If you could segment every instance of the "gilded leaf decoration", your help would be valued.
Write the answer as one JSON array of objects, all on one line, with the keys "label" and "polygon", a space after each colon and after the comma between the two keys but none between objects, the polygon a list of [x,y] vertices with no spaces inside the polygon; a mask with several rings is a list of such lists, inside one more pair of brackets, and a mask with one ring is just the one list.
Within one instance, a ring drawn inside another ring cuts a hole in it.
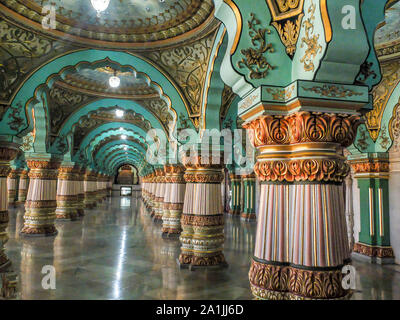
[{"label": "gilded leaf decoration", "polygon": [[63,44],[40,36],[35,33],[17,27],[0,18],[0,101],[9,101],[18,86],[29,73],[42,63],[46,61],[67,49]]},{"label": "gilded leaf decoration", "polygon": [[400,62],[397,61],[386,63],[381,65],[382,73],[382,80],[378,86],[374,87],[373,92],[373,109],[365,115],[366,119],[366,125],[370,133],[372,139],[376,141],[379,135],[383,113],[388,102],[394,89],[400,81]]},{"label": "gilded leaf decoration", "polygon": [[213,44],[215,32],[214,32],[192,43],[175,48],[157,51],[146,54],[147,57],[167,71],[170,75],[177,83],[181,88],[185,97],[189,103],[189,112],[191,117],[199,116],[202,98],[202,89],[204,85],[207,70],[208,62]]},{"label": "gilded leaf decoration", "polygon": [[283,44],[285,45],[287,54],[291,59],[294,56],[299,35],[301,27],[301,23],[304,16],[303,10],[304,4],[304,0],[266,0],[270,10],[272,14],[272,24],[277,30]]},{"label": "gilded leaf decoration", "polygon": [[237,64],[239,68],[247,68],[249,71],[249,75],[250,79],[260,79],[264,78],[268,75],[269,71],[276,68],[270,64],[265,56],[266,53],[272,53],[275,51],[271,43],[267,43],[266,34],[270,34],[272,32],[268,29],[264,28],[258,28],[256,27],[262,23],[256,18],[254,13],[251,13],[251,18],[248,22],[249,34],[252,44],[255,48],[242,49],[241,52],[244,57]]},{"label": "gilded leaf decoration", "polygon": [[318,42],[320,35],[318,34],[314,34],[314,30],[315,14],[316,7],[314,3],[312,3],[308,10],[309,17],[305,21],[303,25],[305,30],[305,36],[301,40],[301,48],[306,47],[305,54],[299,61],[304,64],[304,69],[307,73],[315,70],[314,59],[318,53],[322,52],[322,46]]}]

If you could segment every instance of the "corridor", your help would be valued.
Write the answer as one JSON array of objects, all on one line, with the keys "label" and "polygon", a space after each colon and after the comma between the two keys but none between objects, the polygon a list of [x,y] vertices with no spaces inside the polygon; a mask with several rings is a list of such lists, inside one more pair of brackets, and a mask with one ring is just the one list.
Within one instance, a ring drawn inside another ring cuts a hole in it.
[{"label": "corridor", "polygon": [[[57,237],[20,238],[19,231],[23,225],[23,205],[10,210],[10,221],[8,229],[10,239],[6,246],[6,252],[19,276],[19,299],[151,299],[193,299],[197,300],[216,299],[226,300],[231,299],[247,300],[252,298],[248,280],[250,260],[254,247],[255,222],[243,222],[237,217],[225,216],[225,238],[224,253],[229,266],[225,269],[213,269],[190,271],[186,269],[180,269],[176,261],[180,251],[179,239],[162,239],[161,234],[161,225],[153,222],[144,207],[138,193],[132,197],[112,197],[94,209],[86,210],[84,218],[76,221],[56,222],[58,233]],[[353,262],[357,272],[357,285],[353,299],[400,299],[400,265],[383,266]],[[43,289],[41,283],[44,276],[41,272],[44,265],[53,265],[56,271],[56,289]]]}]

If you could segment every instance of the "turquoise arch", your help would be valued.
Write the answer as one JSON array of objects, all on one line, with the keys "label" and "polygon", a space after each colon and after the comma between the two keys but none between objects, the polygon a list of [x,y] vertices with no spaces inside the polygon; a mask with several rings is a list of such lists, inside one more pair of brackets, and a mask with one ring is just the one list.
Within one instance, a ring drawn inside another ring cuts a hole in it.
[{"label": "turquoise arch", "polygon": [[130,100],[116,99],[101,99],[88,104],[82,107],[71,115],[60,130],[59,135],[64,136],[71,132],[72,128],[77,124],[80,118],[98,110],[101,108],[109,108],[115,106],[126,111],[131,110],[135,111],[135,112],[144,116],[146,120],[149,120],[154,129],[155,128],[162,129],[165,133],[165,129],[156,117],[144,107],[139,104],[135,102]]},{"label": "turquoise arch", "polygon": [[108,167],[111,168],[115,167],[115,165],[120,159],[122,162],[127,160],[126,157],[129,157],[127,158],[135,161],[135,162],[139,164],[142,163],[142,159],[132,152],[128,152],[128,155],[122,154],[117,155],[114,159],[113,157],[112,161],[109,163]]},{"label": "turquoise arch", "polygon": [[98,127],[94,130],[89,133],[84,139],[81,144],[79,150],[76,154],[72,160],[76,161],[80,159],[76,158],[80,153],[84,153],[84,154],[88,160],[93,151],[93,148],[98,144],[104,139],[110,136],[120,135],[124,134],[134,138],[145,144],[145,136],[143,136],[144,131],[140,132],[136,126],[124,124],[125,125],[123,131],[118,129],[123,125],[120,123],[111,123],[109,124],[105,124]]},{"label": "turquoise arch", "polygon": [[93,160],[96,163],[103,161],[108,153],[109,152],[115,147],[121,146],[122,144],[125,145],[136,148],[136,149],[144,154],[146,153],[146,150],[136,143],[129,140],[128,140],[124,142],[124,140],[117,140],[108,143],[101,147],[96,155]]},{"label": "turquoise arch", "polygon": [[[95,156],[94,153],[94,149],[97,145],[90,149],[90,153],[88,151],[87,158],[90,163],[95,163],[93,164],[99,163],[99,159],[104,158],[104,155],[110,147],[117,145],[130,145],[135,147],[141,151],[142,153],[146,153],[146,148],[145,148],[138,143],[130,140],[124,140],[120,139],[118,140],[114,140],[103,145],[101,147],[97,152]],[[142,137],[136,136],[138,135],[134,132],[129,130],[124,133],[128,137],[133,138],[137,140],[142,139]],[[119,135],[112,135],[108,137],[115,137],[120,135],[120,133],[117,134]]]},{"label": "turquoise arch", "polygon": [[[82,50],[66,54],[43,65],[26,80],[14,98],[11,104],[12,107],[24,106],[30,101],[36,104],[35,98],[39,92],[38,85],[47,83],[47,86],[51,86],[56,79],[51,79],[51,76],[56,74],[63,69],[84,62],[92,63],[100,60],[109,59],[123,65],[129,65],[139,72],[145,73],[160,89],[170,102],[168,104],[171,109],[173,103],[173,108],[178,114],[182,113],[187,115],[187,109],[181,94],[172,81],[165,76],[161,71],[148,62],[137,56],[127,52],[111,51],[92,49],[87,50]],[[0,126],[0,134],[5,135],[16,135],[23,136],[32,130],[32,115],[28,113],[24,110],[20,110],[20,115],[23,119],[23,122],[17,130],[12,130],[7,124],[11,111],[10,109],[5,114]]]},{"label": "turquoise arch", "polygon": [[227,46],[228,40],[226,33],[225,27],[221,25],[216,36],[210,56],[210,60],[208,66],[205,83],[205,89],[203,93],[201,112],[203,121],[202,128],[205,129],[211,129],[213,128],[220,129],[219,117],[221,105],[221,101],[224,84],[220,76],[221,66]]},{"label": "turquoise arch", "polygon": [[113,147],[111,151],[111,148],[108,153],[104,155],[103,160],[104,161],[99,163],[101,164],[105,164],[102,166],[107,166],[107,165],[112,157],[118,154],[123,154],[131,152],[135,153],[139,157],[143,159],[144,159],[146,155],[134,147],[130,146],[127,147],[127,150],[123,150],[125,149],[121,146],[122,147]]},{"label": "turquoise arch", "polygon": [[[117,173],[118,168],[123,165],[128,164],[132,165],[136,167],[137,167],[137,164],[135,162],[128,160],[124,162],[122,160],[120,163],[116,164],[116,166],[112,168],[113,169],[109,171],[110,176],[111,175],[116,175]],[[140,171],[138,168],[138,173],[139,177],[140,175],[139,171]]]}]

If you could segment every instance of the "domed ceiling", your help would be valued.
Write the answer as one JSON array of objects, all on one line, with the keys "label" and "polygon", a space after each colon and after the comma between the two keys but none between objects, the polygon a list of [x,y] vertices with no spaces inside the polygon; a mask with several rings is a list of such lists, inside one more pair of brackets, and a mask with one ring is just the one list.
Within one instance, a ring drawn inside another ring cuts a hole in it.
[{"label": "domed ceiling", "polygon": [[[167,39],[170,45],[173,38],[178,42],[190,37],[191,33],[200,31],[207,28],[213,20],[213,0],[111,0],[107,9],[98,15],[89,0],[0,0],[0,11],[17,21],[44,33],[50,33],[54,36],[80,43],[114,47],[141,48],[165,43]],[[56,13],[56,30],[42,28],[43,10],[48,5],[54,6]]]},{"label": "domed ceiling", "polygon": [[375,44],[379,45],[390,42],[400,39],[400,2],[398,2],[386,10],[385,20],[385,24],[380,28],[376,31],[375,38]]}]

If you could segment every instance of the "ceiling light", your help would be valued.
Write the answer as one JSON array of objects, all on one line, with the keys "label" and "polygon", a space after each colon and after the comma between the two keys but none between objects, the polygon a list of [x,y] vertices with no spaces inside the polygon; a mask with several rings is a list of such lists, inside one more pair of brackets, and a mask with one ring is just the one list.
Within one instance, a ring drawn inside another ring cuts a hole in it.
[{"label": "ceiling light", "polygon": [[108,8],[110,1],[111,0],[91,0],[91,3],[93,7],[97,12],[97,17],[100,17],[100,13],[104,11]]},{"label": "ceiling light", "polygon": [[115,75],[114,75],[109,78],[109,83],[110,87],[115,88],[119,87],[120,83],[120,78]]},{"label": "ceiling light", "polygon": [[117,117],[122,118],[124,115],[124,111],[119,109],[117,109],[116,112],[115,111]]},{"label": "ceiling light", "polygon": [[125,140],[127,137],[127,136],[123,134],[122,136],[121,134],[121,139]]},{"label": "ceiling light", "polygon": [[127,150],[129,148],[126,146],[125,145],[124,150]]},{"label": "ceiling light", "polygon": [[125,129],[122,127],[120,127],[119,130],[122,131]]}]

